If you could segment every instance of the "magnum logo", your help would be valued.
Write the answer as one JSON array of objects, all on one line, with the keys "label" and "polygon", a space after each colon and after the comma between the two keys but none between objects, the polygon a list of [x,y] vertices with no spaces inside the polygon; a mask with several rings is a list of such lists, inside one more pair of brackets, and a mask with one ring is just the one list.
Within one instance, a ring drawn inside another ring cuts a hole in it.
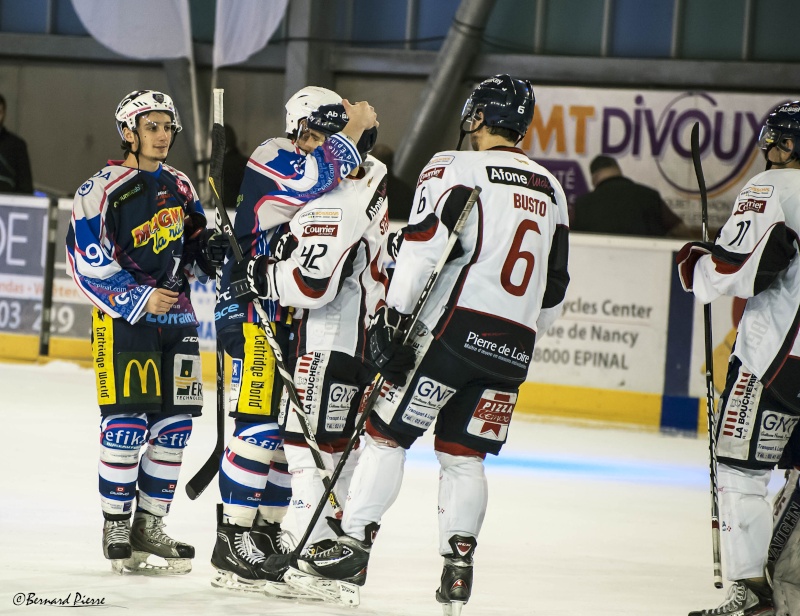
[{"label": "magnum logo", "polygon": [[154,357],[155,353],[139,352],[118,353],[116,357],[117,361],[117,369],[122,372],[122,403],[161,403],[161,380],[157,361],[159,357]]},{"label": "magnum logo", "polygon": [[137,248],[145,245],[153,239],[153,252],[158,254],[171,242],[181,237],[183,233],[183,209],[179,206],[165,208],[156,213],[150,220],[132,230],[134,245]]}]

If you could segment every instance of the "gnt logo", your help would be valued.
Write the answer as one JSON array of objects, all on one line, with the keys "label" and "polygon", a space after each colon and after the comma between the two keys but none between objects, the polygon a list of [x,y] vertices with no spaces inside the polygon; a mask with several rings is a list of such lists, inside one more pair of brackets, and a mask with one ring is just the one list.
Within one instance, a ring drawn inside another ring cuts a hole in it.
[{"label": "gnt logo", "polygon": [[423,376],[418,383],[411,402],[428,408],[439,409],[452,397],[456,390],[448,387],[444,384]]},{"label": "gnt logo", "polygon": [[800,418],[774,412],[770,411],[765,411],[763,415],[760,441],[771,440],[786,441],[791,435]]}]

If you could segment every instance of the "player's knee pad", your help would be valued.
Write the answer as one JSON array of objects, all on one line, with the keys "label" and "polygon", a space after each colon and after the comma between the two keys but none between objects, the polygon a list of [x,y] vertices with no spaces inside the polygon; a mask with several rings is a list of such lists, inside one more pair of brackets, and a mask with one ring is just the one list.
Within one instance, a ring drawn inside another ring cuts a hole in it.
[{"label": "player's knee pad", "polygon": [[743,579],[763,576],[766,560],[766,551],[772,532],[771,506],[766,498],[770,471],[749,469],[721,463],[718,467],[718,486],[721,538],[723,550],[725,554],[727,575],[732,579]]},{"label": "player's knee pad", "polygon": [[140,449],[146,443],[147,433],[147,421],[145,413],[135,415],[115,415],[104,418],[101,424],[101,451],[100,458],[102,462],[113,465],[126,466],[137,464]]},{"label": "player's knee pad", "polygon": [[181,464],[184,450],[188,443],[192,430],[193,425],[191,416],[187,414],[181,414],[167,417],[156,422],[151,426],[150,431],[149,445],[147,455],[150,460],[166,463]]},{"label": "player's knee pad", "polygon": [[767,487],[769,482],[771,471],[751,469],[720,463],[717,470],[718,486],[719,493],[725,492],[766,497],[768,491]]}]

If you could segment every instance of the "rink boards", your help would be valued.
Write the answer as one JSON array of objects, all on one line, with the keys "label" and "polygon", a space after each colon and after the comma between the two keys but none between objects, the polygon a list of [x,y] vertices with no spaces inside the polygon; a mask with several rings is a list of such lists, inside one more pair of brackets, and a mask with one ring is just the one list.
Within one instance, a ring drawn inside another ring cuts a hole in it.
[{"label": "rink boards", "polygon": [[[570,284],[562,316],[536,344],[527,381],[522,387],[515,412],[654,428],[696,431],[705,429],[705,394],[702,308],[680,288],[673,260],[681,242],[667,240],[572,234],[570,249]],[[46,249],[48,199],[2,196],[0,200],[0,359],[42,360],[39,350]],[[53,286],[52,330],[47,358],[68,359],[90,364],[90,305],[66,272],[64,240],[71,210],[71,200],[62,200],[57,204],[58,222]],[[215,335],[213,323],[214,287],[193,284],[192,299],[201,322],[200,334],[205,382],[213,383]],[[733,326],[731,300],[724,297],[713,304],[716,382],[722,382]]]}]

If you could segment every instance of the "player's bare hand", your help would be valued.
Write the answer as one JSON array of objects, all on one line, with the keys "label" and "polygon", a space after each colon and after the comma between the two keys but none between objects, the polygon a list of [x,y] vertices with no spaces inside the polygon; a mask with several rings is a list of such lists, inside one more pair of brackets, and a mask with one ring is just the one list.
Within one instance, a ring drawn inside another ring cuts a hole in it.
[{"label": "player's bare hand", "polygon": [[178,300],[179,293],[174,291],[158,288],[152,293],[148,299],[145,309],[146,312],[157,315],[162,314],[166,314]]},{"label": "player's bare hand", "polygon": [[375,109],[366,101],[351,103],[346,98],[342,102],[349,120],[345,130],[350,127],[358,131],[362,131],[379,126]]}]

